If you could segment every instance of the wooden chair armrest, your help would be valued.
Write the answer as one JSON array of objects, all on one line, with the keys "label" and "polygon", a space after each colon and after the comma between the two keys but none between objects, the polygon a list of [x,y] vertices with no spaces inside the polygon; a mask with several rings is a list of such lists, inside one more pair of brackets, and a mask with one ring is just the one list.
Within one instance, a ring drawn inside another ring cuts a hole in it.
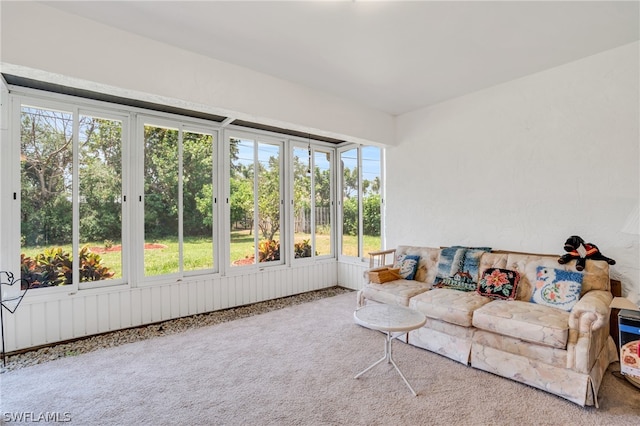
[{"label": "wooden chair armrest", "polygon": [[369,267],[372,268],[376,266],[387,266],[386,259],[387,255],[391,255],[392,259],[392,265],[395,260],[395,255],[396,249],[389,249],[385,250],[382,250],[370,252],[369,251],[370,261]]}]

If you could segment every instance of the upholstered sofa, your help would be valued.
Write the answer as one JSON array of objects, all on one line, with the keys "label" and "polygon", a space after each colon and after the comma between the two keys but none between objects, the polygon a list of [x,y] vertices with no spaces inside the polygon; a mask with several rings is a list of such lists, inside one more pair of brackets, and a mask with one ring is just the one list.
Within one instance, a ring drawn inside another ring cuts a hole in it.
[{"label": "upholstered sofa", "polygon": [[[598,405],[597,396],[602,379],[609,364],[617,359],[615,344],[609,334],[609,305],[612,299],[608,264],[603,261],[587,261],[584,271],[576,271],[575,260],[563,265],[558,263],[558,256],[529,254],[502,251],[474,250],[477,270],[472,278],[477,283],[488,276],[489,271],[516,271],[519,279],[511,297],[498,298],[452,288],[439,288],[442,284],[442,248],[400,246],[396,250],[394,258],[401,259],[407,255],[419,258],[413,279],[398,279],[380,284],[369,281],[365,272],[365,285],[357,294],[358,307],[371,303],[395,304],[409,307],[424,313],[428,320],[423,327],[408,334],[407,340],[409,344],[429,350],[462,363],[547,391],[580,405]],[[549,271],[578,273],[582,281],[575,304],[568,310],[536,303],[534,292],[539,292],[543,273]]]}]

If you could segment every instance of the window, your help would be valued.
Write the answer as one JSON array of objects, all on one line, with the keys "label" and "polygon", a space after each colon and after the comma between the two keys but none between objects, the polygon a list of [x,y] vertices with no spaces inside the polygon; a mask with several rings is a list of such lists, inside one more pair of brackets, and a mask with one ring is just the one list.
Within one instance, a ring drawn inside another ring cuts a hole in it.
[{"label": "window", "polygon": [[381,164],[382,149],[371,146],[357,147],[340,151],[341,231],[341,255],[351,257],[365,257],[369,252],[379,250],[382,246],[381,228],[382,218],[382,169]]},{"label": "window", "polygon": [[97,113],[82,112],[70,106],[58,105],[52,107],[34,102],[20,105],[20,170],[21,192],[20,203],[21,275],[37,288],[54,287],[68,285],[93,286],[121,281],[123,277],[122,236],[122,157],[124,120]]},{"label": "window", "polygon": [[81,282],[102,279],[123,279],[122,222],[122,121],[84,115],[80,115],[79,146],[79,242],[81,246],[79,256],[81,266],[96,259],[91,253],[100,254],[104,266],[91,269],[91,265],[87,265],[86,271],[81,272]]},{"label": "window", "polygon": [[342,235],[341,254],[345,256],[360,256],[360,224],[359,201],[359,193],[358,152],[357,148],[340,153],[341,163],[341,188],[342,210]]},{"label": "window", "polygon": [[[14,210],[2,218],[20,217],[20,225],[7,233],[16,246],[6,257],[20,261],[21,275],[36,287],[53,289],[63,286],[81,289],[162,279],[236,271],[245,266],[259,267],[308,262],[337,255],[359,258],[381,247],[381,150],[374,147],[348,147],[338,150],[327,143],[280,139],[276,133],[225,128],[226,158],[218,158],[218,124],[194,118],[57,95],[49,95],[25,88],[9,94],[14,140],[10,147],[3,147],[4,166],[7,182],[19,180],[21,189]],[[218,205],[220,189],[227,187],[224,205]]]},{"label": "window", "polygon": [[217,191],[216,187],[217,181],[215,172],[214,139],[213,135],[194,131],[185,131],[183,139],[183,225],[184,241],[183,245],[184,259],[184,271],[192,271],[214,269],[214,231],[216,223],[214,212]]},{"label": "window", "polygon": [[333,254],[332,227],[332,156],[332,150],[317,148],[309,146],[305,147],[294,146],[292,155],[293,185],[294,247],[294,258],[306,258],[318,256],[327,256]]},{"label": "window", "polygon": [[181,123],[146,118],[143,126],[144,146],[144,277],[214,270],[214,236],[216,189],[214,167],[215,161],[213,132],[192,130]]},{"label": "window", "polygon": [[258,140],[253,138],[231,136],[229,140],[229,158],[230,164],[229,181],[230,263],[232,267],[262,263],[282,263],[281,257],[282,207],[283,202],[282,191],[281,156],[282,142],[264,139]]},{"label": "window", "polygon": [[373,146],[365,146],[361,148],[362,175],[361,173],[362,185],[361,201],[362,205],[362,222],[363,226],[362,233],[362,240],[363,252],[360,256],[366,256],[370,252],[382,249],[381,234],[381,211],[382,207],[381,188],[381,150]]}]

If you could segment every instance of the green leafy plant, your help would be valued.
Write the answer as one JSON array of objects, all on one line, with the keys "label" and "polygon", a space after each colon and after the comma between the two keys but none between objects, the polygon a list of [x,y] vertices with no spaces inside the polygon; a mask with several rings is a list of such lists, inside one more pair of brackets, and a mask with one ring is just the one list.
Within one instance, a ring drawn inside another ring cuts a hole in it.
[{"label": "green leafy plant", "polygon": [[[34,288],[41,287],[48,287],[72,284],[73,265],[71,254],[58,247],[46,249],[32,258],[21,254],[21,277]],[[99,254],[91,252],[87,246],[81,248],[79,255],[80,262],[79,267],[80,282],[95,281],[112,278],[115,275],[113,271],[102,263],[102,259]]]},{"label": "green leafy plant", "polygon": [[91,252],[87,246],[83,246],[79,253],[80,265],[79,271],[80,277],[80,282],[95,281],[112,278],[114,276],[114,272],[110,270],[107,266],[103,265],[101,256],[99,254]]},{"label": "green leafy plant", "polygon": [[264,240],[259,243],[258,250],[259,262],[264,262],[275,261],[280,260],[280,243],[274,240]]},{"label": "green leafy plant", "polygon": [[39,280],[42,286],[53,286],[70,284],[72,281],[72,262],[70,253],[65,253],[60,247],[46,249],[41,253],[36,256],[35,260],[37,270],[41,271],[41,279]]},{"label": "green leafy plant", "polygon": [[301,242],[297,243],[294,244],[294,250],[295,258],[302,258],[311,257],[312,249],[309,238]]},{"label": "green leafy plant", "polygon": [[22,290],[26,289],[27,285],[33,288],[54,286],[61,285],[64,281],[61,277],[60,271],[54,268],[52,269],[38,264],[37,258],[39,255],[34,258],[28,257],[21,253],[21,277],[24,281],[22,283]]}]

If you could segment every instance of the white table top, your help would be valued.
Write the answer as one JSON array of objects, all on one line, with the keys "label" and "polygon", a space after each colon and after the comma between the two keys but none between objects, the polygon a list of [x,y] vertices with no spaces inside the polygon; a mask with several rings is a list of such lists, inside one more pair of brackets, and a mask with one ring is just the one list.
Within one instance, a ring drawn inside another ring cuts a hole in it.
[{"label": "white table top", "polygon": [[354,318],[356,323],[376,330],[394,332],[405,332],[417,329],[424,325],[426,321],[425,315],[418,311],[405,307],[395,305],[379,304],[367,305],[358,309],[354,313]]}]

